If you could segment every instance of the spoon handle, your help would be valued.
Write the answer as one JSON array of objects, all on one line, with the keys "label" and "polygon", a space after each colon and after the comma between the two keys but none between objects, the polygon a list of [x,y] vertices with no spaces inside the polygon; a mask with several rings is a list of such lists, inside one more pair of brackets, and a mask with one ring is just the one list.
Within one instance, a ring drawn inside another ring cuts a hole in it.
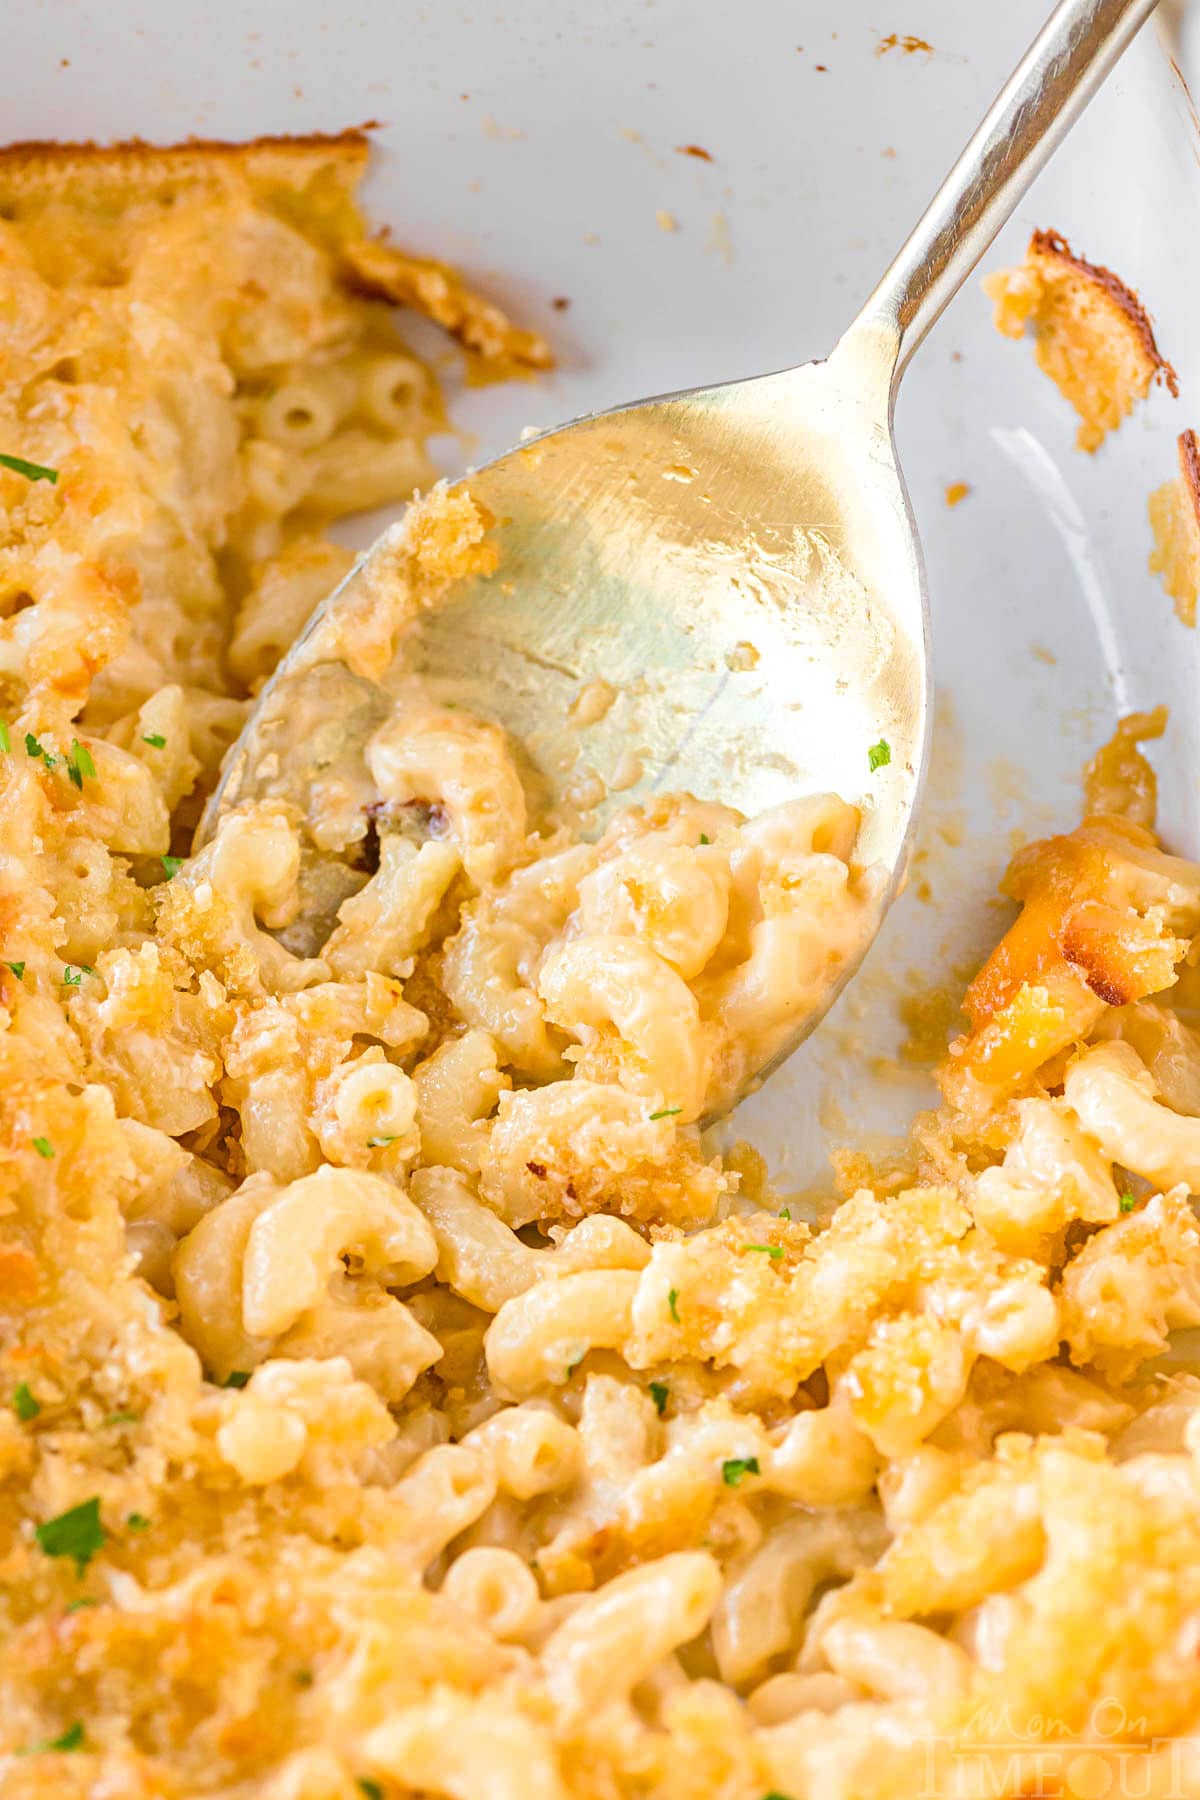
[{"label": "spoon handle", "polygon": [[1155,7],[1157,0],[1062,0],[1012,74],[846,336],[882,338],[894,359],[893,388],[914,350],[984,254],[1039,171]]}]

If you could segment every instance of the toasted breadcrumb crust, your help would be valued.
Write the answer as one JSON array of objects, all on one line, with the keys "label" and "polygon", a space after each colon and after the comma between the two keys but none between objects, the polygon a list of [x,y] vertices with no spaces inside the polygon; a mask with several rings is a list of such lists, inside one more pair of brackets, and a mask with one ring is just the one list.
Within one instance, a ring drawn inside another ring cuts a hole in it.
[{"label": "toasted breadcrumb crust", "polygon": [[1160,353],[1150,319],[1138,296],[1112,271],[1076,255],[1060,232],[1040,229],[1033,234],[1022,265],[986,276],[983,287],[995,304],[995,325],[1002,334],[1015,338],[1032,329],[1037,362],[1079,414],[1078,447],[1091,453],[1148,392],[1152,383],[1161,382],[1173,396],[1178,396],[1178,379],[1172,366]]},{"label": "toasted breadcrumb crust", "polygon": [[496,306],[485,302],[469,288],[455,269],[441,262],[410,256],[382,238],[363,239],[345,245],[342,261],[347,280],[357,291],[417,310],[487,361],[543,369],[553,366],[553,354],[540,334],[514,326]]},{"label": "toasted breadcrumb crust", "polygon": [[1148,500],[1148,513],[1154,544],[1149,560],[1150,571],[1161,575],[1166,591],[1174,602],[1177,615],[1184,626],[1195,627],[1197,614],[1197,598],[1200,593],[1200,445],[1195,432],[1188,428],[1176,440],[1180,474],[1154,491]]},{"label": "toasted breadcrumb crust", "polygon": [[83,181],[100,189],[125,179],[139,186],[188,175],[208,180],[215,164],[229,163],[255,179],[266,173],[293,186],[303,185],[297,175],[304,167],[354,169],[357,180],[369,161],[371,123],[334,133],[268,134],[237,141],[192,137],[167,146],[136,138],[101,144],[94,141],[21,140],[0,146],[0,189],[7,205],[16,191],[42,200],[57,187]]},{"label": "toasted breadcrumb crust", "polygon": [[248,184],[259,203],[292,205],[302,193],[307,216],[337,246],[343,279],[351,290],[420,312],[486,362],[546,369],[554,366],[554,356],[543,336],[514,324],[501,309],[475,292],[452,266],[410,254],[381,237],[369,238],[354,197],[371,153],[367,126],[330,134],[264,136],[236,144],[198,138],[165,147],[134,139],[110,145],[29,141],[0,148],[0,214],[20,223],[54,202],[117,208],[133,199],[171,203],[182,189],[218,182],[226,170]]}]

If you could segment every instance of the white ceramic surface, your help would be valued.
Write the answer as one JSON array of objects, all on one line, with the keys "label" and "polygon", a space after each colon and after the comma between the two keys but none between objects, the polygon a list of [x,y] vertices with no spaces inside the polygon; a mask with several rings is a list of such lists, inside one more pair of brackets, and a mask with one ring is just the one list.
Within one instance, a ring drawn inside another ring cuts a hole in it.
[{"label": "white ceramic surface", "polygon": [[[544,383],[459,392],[453,358],[446,374],[455,421],[476,434],[472,460],[502,450],[521,430],[640,395],[767,370],[822,353],[832,344],[1048,9],[1049,0],[907,0],[884,8],[851,0],[653,0],[481,0],[473,5],[311,0],[47,0],[25,11],[4,79],[4,132],[12,138],[241,136],[382,121],[368,201],[404,243],[455,260],[556,341],[563,367]],[[1167,701],[1173,717],[1162,753],[1164,825],[1175,843],[1200,853],[1200,650],[1147,570],[1146,494],[1172,471],[1174,433],[1200,421],[1200,127],[1173,62],[1200,75],[1200,17],[1169,0],[1027,200],[990,261],[1017,259],[1031,226],[1053,226],[1139,289],[1183,382],[1179,402],[1158,394],[1092,459],[1073,451],[1073,418],[1022,347],[998,339],[977,284],[958,298],[908,373],[899,409],[899,438],[928,560],[941,710],[921,838],[931,899],[905,894],[858,979],[810,1043],[737,1114],[735,1132],[758,1141],[786,1185],[819,1173],[827,1144],[898,1126],[930,1094],[926,1079],[895,1064],[902,993],[943,983],[1004,924],[992,896],[1013,836],[1069,826],[1078,815],[1078,769],[1124,709]],[[892,32],[927,39],[933,53],[880,48]],[[951,512],[943,488],[961,479],[972,493]],[[446,468],[461,466],[462,446],[446,441]],[[676,151],[687,143],[708,149],[711,163]]]}]

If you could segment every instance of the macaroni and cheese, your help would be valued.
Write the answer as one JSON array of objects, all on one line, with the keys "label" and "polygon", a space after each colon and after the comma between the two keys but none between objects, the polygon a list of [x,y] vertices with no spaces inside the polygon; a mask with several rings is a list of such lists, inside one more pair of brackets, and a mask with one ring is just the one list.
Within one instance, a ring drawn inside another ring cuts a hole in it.
[{"label": "macaroni and cheese", "polygon": [[[1157,843],[1152,772],[1136,746],[1162,719],[1131,720],[1092,768],[1084,824],[1017,853],[1004,889],[1019,911],[965,997],[967,1026],[941,1064],[942,1107],[915,1124],[909,1157],[843,1192],[780,1203],[746,1157],[713,1156],[698,1126],[760,1064],[854,944],[871,893],[851,806],[812,796],[748,822],[711,799],[668,798],[624,814],[593,844],[544,819],[496,725],[404,685],[357,769],[338,764],[335,704],[324,770],[268,772],[193,856],[192,831],[250,701],[313,606],[350,566],[326,530],[338,515],[427,488],[437,397],[386,306],[415,306],[496,363],[547,361],[546,346],[470,294],[454,273],[368,237],[353,197],[366,147],[354,138],[100,153],[27,146],[0,159],[0,716],[0,1786],[8,1800],[360,1800],[913,1800],[921,1794],[1184,1794],[1200,1787],[1200,1386],[1179,1333],[1200,1324],[1200,868]],[[413,616],[459,574],[488,567],[487,527],[465,494],[435,491],[360,569],[339,656],[380,674]],[[318,634],[298,736],[322,730],[328,678]]]}]

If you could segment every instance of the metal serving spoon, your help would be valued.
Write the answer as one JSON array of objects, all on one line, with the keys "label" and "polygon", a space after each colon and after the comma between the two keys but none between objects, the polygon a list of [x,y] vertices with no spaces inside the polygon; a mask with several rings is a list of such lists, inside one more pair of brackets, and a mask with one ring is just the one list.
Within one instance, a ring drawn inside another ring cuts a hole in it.
[{"label": "metal serving spoon", "polygon": [[[1154,6],[1156,0],[1063,0],[1004,88],[890,268],[828,360],[765,377],[674,394],[584,418],[540,436],[467,477],[466,486],[497,520],[500,573],[462,582],[403,649],[406,665],[503,725],[525,745],[552,795],[581,804],[583,835],[597,835],[614,811],[670,790],[723,800],[749,816],[788,797],[828,790],[864,806],[858,856],[882,869],[875,931],[902,882],[927,751],[931,693],[927,600],[920,548],[892,436],[893,397],[908,360]],[[303,792],[315,771],[356,758],[387,709],[389,696],[336,661],[338,611],[361,603],[371,552],[314,616],[266,688],[230,754],[197,836],[202,844],[228,808],[258,795]],[[582,742],[572,703],[594,681],[609,683],[618,698],[584,736],[586,763],[621,786],[590,805],[565,776]],[[810,1031],[862,958],[851,963],[773,1065]],[[327,911],[341,895],[335,874],[310,886],[312,902]]]}]

